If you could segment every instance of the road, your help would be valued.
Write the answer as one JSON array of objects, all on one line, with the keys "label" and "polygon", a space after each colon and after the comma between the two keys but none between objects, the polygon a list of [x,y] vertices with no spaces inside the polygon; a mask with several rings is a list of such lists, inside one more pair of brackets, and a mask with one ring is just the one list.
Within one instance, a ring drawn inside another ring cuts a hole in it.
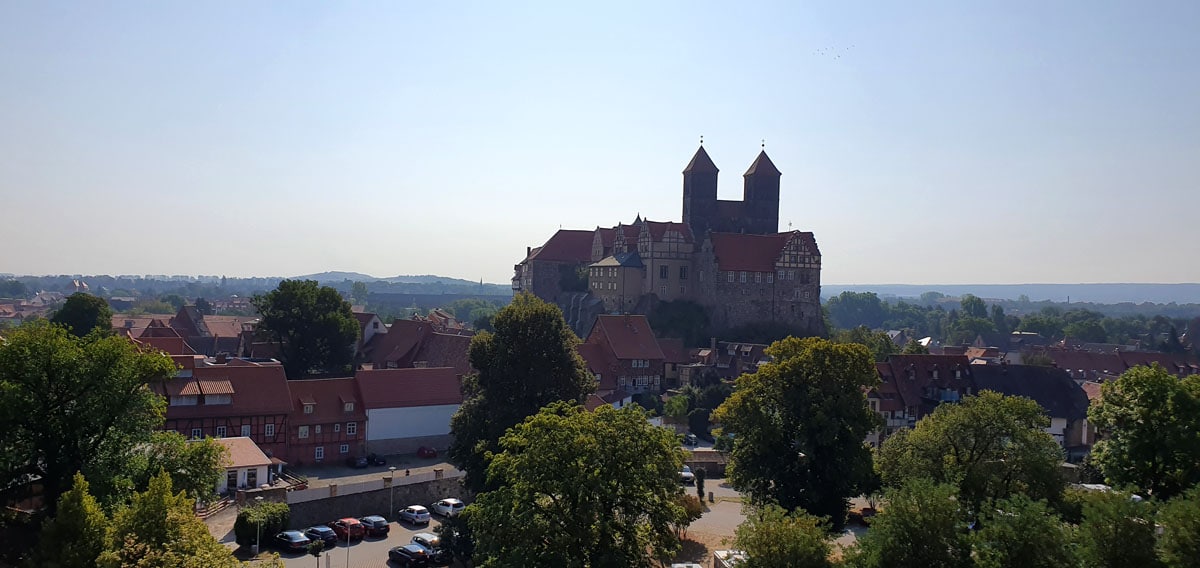
[{"label": "road", "polygon": [[390,523],[390,534],[385,538],[369,537],[360,542],[354,543],[349,547],[349,564],[347,564],[347,548],[344,544],[338,548],[323,552],[320,560],[306,554],[280,554],[288,568],[369,568],[394,567],[395,565],[388,562],[388,550],[393,547],[410,543],[413,535],[419,532],[430,532],[439,524],[435,517],[428,527],[403,525],[394,522]]}]

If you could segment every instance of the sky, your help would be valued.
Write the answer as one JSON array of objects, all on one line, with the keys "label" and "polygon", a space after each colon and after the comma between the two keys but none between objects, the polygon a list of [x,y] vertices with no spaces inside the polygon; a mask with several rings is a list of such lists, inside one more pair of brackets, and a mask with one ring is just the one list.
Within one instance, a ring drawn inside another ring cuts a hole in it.
[{"label": "sky", "polygon": [[78,2],[0,2],[0,274],[216,274],[232,276],[290,276],[338,269],[375,275],[432,274],[506,283],[525,252],[561,228],[592,229],[635,219],[680,220],[682,171],[701,139],[720,171],[720,198],[741,199],[741,177],[763,144],[782,174],[780,228],[813,231],[823,254],[823,283],[1200,282],[1200,105],[1200,2],[706,2]]}]

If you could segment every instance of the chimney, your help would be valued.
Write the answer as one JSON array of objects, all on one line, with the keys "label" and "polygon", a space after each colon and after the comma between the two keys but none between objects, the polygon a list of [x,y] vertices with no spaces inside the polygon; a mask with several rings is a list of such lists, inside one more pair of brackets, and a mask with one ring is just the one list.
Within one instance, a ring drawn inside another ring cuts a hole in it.
[{"label": "chimney", "polygon": [[717,349],[717,338],[715,337],[710,337],[710,349],[714,351]]},{"label": "chimney", "polygon": [[226,353],[222,352],[217,354],[215,358],[215,364],[222,365],[227,364],[228,358]]},{"label": "chimney", "polygon": [[531,253],[532,247],[528,246],[527,247],[527,258]]}]

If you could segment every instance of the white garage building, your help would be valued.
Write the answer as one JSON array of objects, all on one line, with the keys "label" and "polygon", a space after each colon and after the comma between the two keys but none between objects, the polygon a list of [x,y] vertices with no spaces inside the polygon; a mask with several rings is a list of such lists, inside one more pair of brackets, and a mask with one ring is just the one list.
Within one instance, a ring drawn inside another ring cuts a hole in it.
[{"label": "white garage building", "polygon": [[366,431],[367,452],[383,454],[412,453],[423,445],[443,450],[450,445],[450,420],[462,403],[461,380],[453,367],[419,368],[364,370],[356,374],[367,414]]}]

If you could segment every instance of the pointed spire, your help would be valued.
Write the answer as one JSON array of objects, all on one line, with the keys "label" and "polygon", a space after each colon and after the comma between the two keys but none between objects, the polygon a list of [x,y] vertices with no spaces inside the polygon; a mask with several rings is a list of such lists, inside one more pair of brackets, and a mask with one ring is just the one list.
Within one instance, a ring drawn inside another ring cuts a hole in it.
[{"label": "pointed spire", "polygon": [[701,145],[683,172],[685,174],[692,173],[716,173],[719,171],[705,150]]},{"label": "pointed spire", "polygon": [[743,176],[749,176],[757,174],[781,175],[781,173],[776,167],[767,155],[763,149]]}]

